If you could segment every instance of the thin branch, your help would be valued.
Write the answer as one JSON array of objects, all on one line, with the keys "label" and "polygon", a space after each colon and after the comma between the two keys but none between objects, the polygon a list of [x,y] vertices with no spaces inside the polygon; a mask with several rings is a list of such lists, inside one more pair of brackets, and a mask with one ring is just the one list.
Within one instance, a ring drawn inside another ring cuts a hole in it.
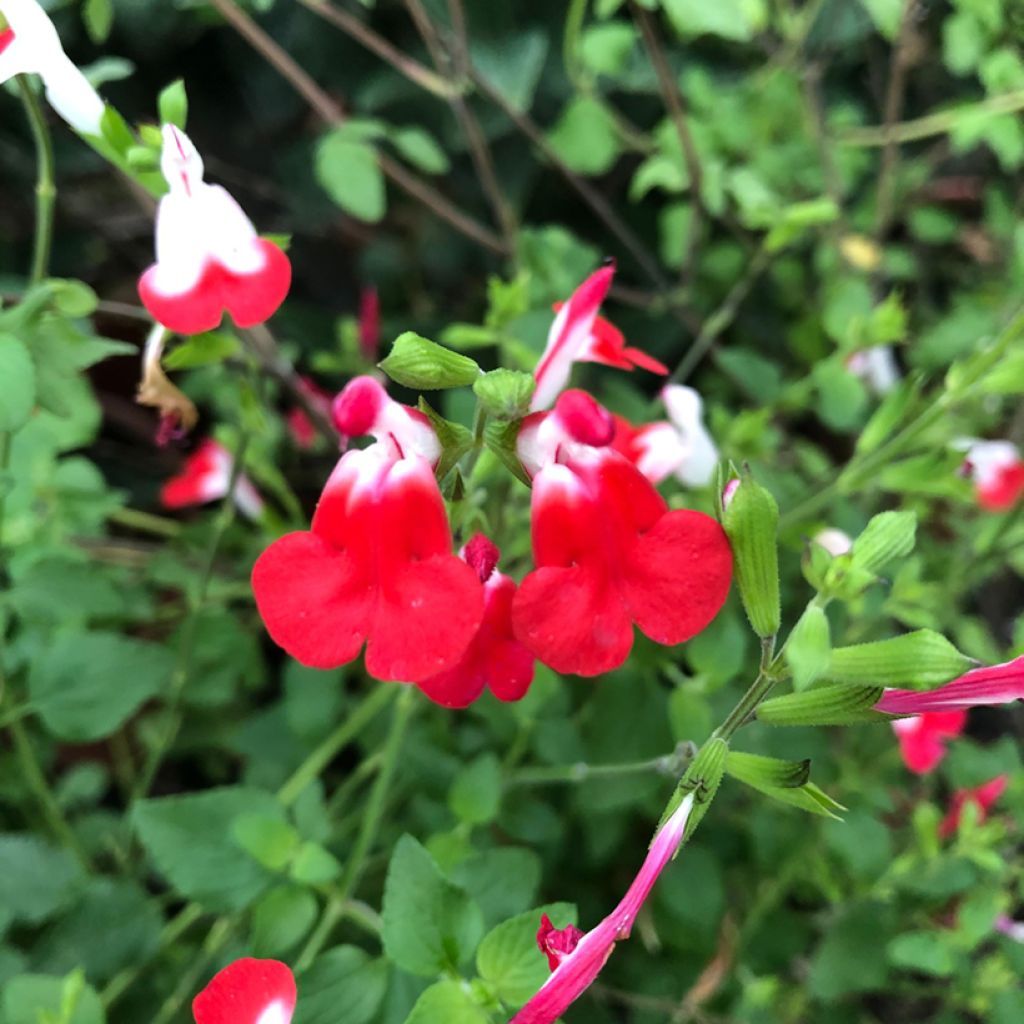
[{"label": "thin branch", "polygon": [[657,77],[664,101],[681,146],[683,158],[689,179],[692,214],[689,229],[688,251],[681,267],[682,280],[692,279],[700,246],[702,227],[706,212],[704,208],[702,196],[702,169],[699,155],[689,128],[686,101],[672,72],[661,45],[651,15],[634,0],[630,0],[630,6],[633,16],[639,27]]},{"label": "thin branch", "polygon": [[811,133],[814,137],[818,150],[821,163],[826,194],[832,199],[840,213],[838,226],[844,234],[846,217],[844,206],[842,178],[831,147],[831,143],[826,124],[825,111],[821,93],[822,66],[817,62],[807,67],[802,77],[802,90],[810,124]]},{"label": "thin branch", "polygon": [[[272,65],[307,102],[317,115],[328,125],[337,126],[345,121],[343,110],[299,64],[231,0],[209,0],[215,9]],[[389,156],[378,150],[377,157],[378,165],[387,178],[465,236],[499,255],[507,255],[506,245],[493,232],[460,209],[434,188]]]}]

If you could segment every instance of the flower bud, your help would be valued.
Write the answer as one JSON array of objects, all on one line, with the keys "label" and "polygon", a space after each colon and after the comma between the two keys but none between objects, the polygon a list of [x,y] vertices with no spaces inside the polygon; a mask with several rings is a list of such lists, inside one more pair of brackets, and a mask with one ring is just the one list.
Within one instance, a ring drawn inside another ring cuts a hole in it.
[{"label": "flower bud", "polygon": [[931,630],[921,629],[898,637],[834,649],[827,671],[828,678],[835,682],[917,688],[926,688],[942,684],[963,674],[973,667],[975,663],[956,649],[945,637]]},{"label": "flower bud", "polygon": [[500,368],[484,374],[475,381],[473,390],[482,407],[488,415],[498,420],[507,421],[520,420],[528,414],[531,399],[535,389],[535,381],[532,375],[524,372]]},{"label": "flower bud", "polygon": [[419,390],[438,390],[472,385],[482,373],[475,360],[445,348],[412,332],[404,332],[395,342],[389,354],[378,366],[395,382],[407,387]]},{"label": "flower bud", "polygon": [[696,796],[692,811],[686,826],[685,837],[689,837],[709,807],[720,784],[725,770],[726,757],[729,750],[728,743],[723,739],[713,736],[701,748],[677,787],[676,795],[681,799],[670,801],[662,822],[666,820],[688,793],[695,792]]},{"label": "flower bud", "polygon": [[916,513],[909,511],[897,512],[889,510],[873,517],[853,545],[851,556],[854,567],[875,574],[893,560],[908,554],[914,549],[916,528]]},{"label": "flower bud", "polygon": [[744,608],[755,632],[762,637],[775,636],[780,624],[780,597],[776,535],[779,516],[778,507],[770,492],[756,483],[747,472],[734,490],[723,503],[722,521],[733,550],[737,583]]}]

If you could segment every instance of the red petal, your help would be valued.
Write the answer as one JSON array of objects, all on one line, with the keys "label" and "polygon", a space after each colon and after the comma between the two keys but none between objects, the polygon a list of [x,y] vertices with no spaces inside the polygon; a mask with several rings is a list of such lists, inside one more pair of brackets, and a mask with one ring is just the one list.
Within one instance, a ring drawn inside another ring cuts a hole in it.
[{"label": "red petal", "polygon": [[236,961],[221,970],[195,998],[192,1007],[196,1024],[287,1024],[293,1015],[296,1000],[296,985],[291,971],[286,965],[277,961],[246,958]]},{"label": "red petal", "polygon": [[639,349],[632,347],[627,347],[623,349],[623,355],[630,361],[631,367],[638,367],[659,375],[667,375],[669,372],[669,368],[658,360]]},{"label": "red petal", "polygon": [[176,294],[165,294],[155,287],[156,264],[144,272],[139,281],[138,290],[142,303],[155,320],[171,331],[179,334],[190,335],[212,330],[218,326],[223,318],[220,284],[221,270],[213,264],[207,265],[196,284],[187,292]]},{"label": "red petal", "polygon": [[376,589],[364,566],[357,564],[351,553],[332,546],[319,535],[309,532],[297,532],[286,535],[273,543],[258,558],[252,571],[252,583],[258,609],[269,633],[277,644],[304,665],[320,668],[333,668],[357,658],[370,625]]},{"label": "red petal", "polygon": [[987,486],[977,488],[977,503],[983,508],[990,511],[1004,511],[1013,507],[1024,494],[1024,462],[1018,462],[1000,468],[995,478]]},{"label": "red petal", "polygon": [[222,281],[222,303],[238,327],[247,328],[265,322],[277,311],[287,295],[291,282],[291,264],[286,254],[276,244],[264,239],[258,239],[256,243],[264,256],[264,265],[257,271],[247,274],[237,274],[225,270]]}]

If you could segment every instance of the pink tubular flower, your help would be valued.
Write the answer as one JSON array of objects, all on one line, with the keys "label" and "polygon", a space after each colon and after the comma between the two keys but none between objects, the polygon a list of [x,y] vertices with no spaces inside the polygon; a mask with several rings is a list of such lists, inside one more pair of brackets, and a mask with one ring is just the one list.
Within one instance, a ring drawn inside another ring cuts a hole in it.
[{"label": "pink tubular flower", "polygon": [[474,569],[454,555],[445,506],[432,471],[442,449],[425,416],[390,399],[378,381],[363,375],[351,381],[334,402],[335,423],[342,434],[351,438],[371,433],[377,442],[364,449],[348,451],[339,461],[326,484],[309,531],[291,532],[271,544],[256,561],[251,578],[258,608],[271,637],[299,662],[312,667],[333,668],[354,660],[366,642],[366,669],[377,679],[419,682],[454,666],[466,651],[484,616],[483,588]]},{"label": "pink tubular flower", "polygon": [[532,654],[515,639],[512,628],[512,604],[517,589],[514,581],[495,569],[501,552],[483,533],[478,533],[466,545],[462,557],[474,569],[483,585],[484,599],[483,619],[477,632],[462,658],[455,666],[417,684],[423,693],[436,703],[449,708],[466,707],[478,698],[487,687],[501,701],[517,701],[525,695],[533,679],[534,661]]},{"label": "pink tubular flower", "polygon": [[595,362],[629,370],[640,367],[661,375],[669,372],[665,366],[640,350],[626,346],[622,333],[609,322],[598,316],[598,311],[608,292],[615,270],[614,263],[610,263],[589,276],[576,290],[567,302],[554,305],[557,314],[549,331],[545,350],[535,370],[536,387],[530,410],[537,411],[549,408],[568,383],[573,363],[579,361]]},{"label": "pink tubular flower", "polygon": [[7,22],[7,28],[0,32],[0,84],[19,74],[36,73],[42,78],[47,99],[56,112],[76,131],[84,135],[101,135],[101,119],[106,108],[103,101],[78,67],[66,56],[56,30],[49,17],[36,0],[0,0],[0,13]]},{"label": "pink tubular flower", "polygon": [[[221,499],[227,495],[232,473],[233,459],[230,452],[218,442],[212,439],[205,439],[186,459],[181,473],[165,482],[160,493],[161,504],[167,509],[178,509]],[[234,500],[240,511],[250,518],[257,518],[263,510],[263,500],[247,477],[243,473],[235,483]]]},{"label": "pink tubular flower", "polygon": [[960,789],[953,794],[947,814],[939,826],[939,835],[943,838],[948,838],[957,832],[964,808],[969,802],[977,807],[979,822],[984,821],[993,805],[1006,789],[1010,776],[1002,774],[977,787]]},{"label": "pink tubular flower", "polygon": [[[307,449],[313,446],[317,439],[317,431],[306,412],[301,406],[296,406],[287,414],[287,426],[294,442],[299,449]],[[327,417],[331,414],[332,397],[309,377],[300,377],[298,381],[300,387],[311,403]]]},{"label": "pink tubular flower", "polygon": [[694,799],[692,792],[684,799],[658,832],[638,873],[618,906],[593,929],[585,933],[571,925],[561,930],[554,929],[546,915],[542,919],[537,938],[540,949],[547,956],[553,974],[508,1024],[552,1024],[594,981],[613,951],[617,942],[628,938],[635,918],[661,873],[680,847]]},{"label": "pink tubular flower", "polygon": [[887,688],[873,710],[894,715],[922,715],[929,712],[965,710],[975,706],[1006,704],[1024,698],[1024,655],[1008,662],[972,670],[952,681],[929,691],[919,691]]},{"label": "pink tubular flower", "polygon": [[193,1000],[192,1009],[196,1024],[290,1024],[298,995],[292,971],[279,961],[244,958],[235,961],[217,973],[209,983]]},{"label": "pink tubular flower", "polygon": [[1024,461],[1017,446],[1008,441],[969,441],[962,470],[974,482],[976,499],[979,506],[988,511],[1005,511],[1013,507],[1024,495]]},{"label": "pink tubular flower", "polygon": [[609,446],[615,427],[611,416],[586,393],[571,389],[560,396],[553,412],[532,415],[524,421],[518,440],[518,454],[532,481],[532,539],[536,570],[525,576],[513,603],[513,626],[518,640],[555,671],[592,676],[614,669],[625,661],[633,644],[633,624],[657,643],[677,645],[706,628],[725,602],[731,581],[732,553],[724,531],[715,520],[697,511],[670,510],[653,485],[629,462]]},{"label": "pink tubular flower", "polygon": [[261,238],[240,206],[223,187],[203,182],[204,163],[187,135],[171,124],[163,126],[162,170],[170,189],[160,202],[156,219],[156,262],[141,276],[138,287],[141,300],[154,319],[176,333],[190,335],[217,328],[227,311],[240,328],[252,327],[265,321],[280,307],[291,285],[291,267],[287,256],[276,244]]},{"label": "pink tubular flower", "polygon": [[613,446],[639,469],[652,483],[658,484],[672,474],[687,487],[704,487],[713,481],[719,457],[718,451],[702,420],[702,400],[694,389],[681,385],[667,385],[660,394],[669,416],[669,421],[660,421],[637,428],[616,416],[616,431]]},{"label": "pink tubular flower", "polygon": [[955,710],[926,713],[908,718],[893,721],[892,726],[898,740],[902,757],[908,769],[917,774],[927,774],[934,770],[946,755],[946,741],[961,734],[966,724],[967,711]]},{"label": "pink tubular flower", "polygon": [[362,289],[360,295],[358,326],[358,333],[360,349],[365,358],[371,362],[376,362],[379,354],[380,336],[380,307],[378,291],[375,287],[369,286]]}]

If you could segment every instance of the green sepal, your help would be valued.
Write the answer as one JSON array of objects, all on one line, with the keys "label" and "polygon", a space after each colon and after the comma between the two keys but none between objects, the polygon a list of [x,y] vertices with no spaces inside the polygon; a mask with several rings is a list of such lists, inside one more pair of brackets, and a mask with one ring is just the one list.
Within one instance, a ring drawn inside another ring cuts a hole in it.
[{"label": "green sepal", "polygon": [[833,649],[826,677],[834,682],[894,686],[922,689],[948,682],[976,666],[974,661],[961,653],[942,634],[926,629],[922,629],[893,638]]},{"label": "green sepal", "polygon": [[440,416],[421,395],[418,404],[419,410],[428,418],[442,448],[442,455],[435,469],[435,475],[438,480],[443,480],[464,455],[475,446],[472,432],[460,424],[449,421]]},{"label": "green sepal", "polygon": [[473,385],[474,392],[484,410],[492,418],[503,421],[521,420],[529,411],[529,407],[536,385],[533,375],[525,372],[500,368],[484,374],[476,379]]},{"label": "green sepal", "polygon": [[474,360],[437,344],[408,330],[397,338],[389,355],[377,365],[395,382],[415,390],[439,390],[473,385],[482,372]]},{"label": "green sepal", "polygon": [[516,443],[522,421],[503,422],[499,420],[488,420],[484,429],[484,443],[514,476],[529,487],[532,483],[517,454]]},{"label": "green sepal", "polygon": [[732,546],[737,584],[745,611],[754,630],[760,637],[771,637],[777,633],[780,625],[780,594],[777,547],[778,507],[771,493],[754,481],[748,470],[744,470],[740,483],[722,514],[722,523]]},{"label": "green sepal", "polygon": [[158,109],[161,122],[167,124],[172,124],[185,131],[188,111],[188,100],[185,85],[183,79],[177,79],[164,88],[158,96]]},{"label": "green sepal", "polygon": [[725,769],[726,757],[729,750],[727,741],[713,736],[703,745],[678,785],[659,822],[659,830],[688,794],[694,791],[695,799],[685,830],[684,842],[688,839],[706,813],[720,785]]},{"label": "green sepal", "polygon": [[774,725],[810,726],[815,725],[846,725],[885,720],[889,717],[873,710],[883,692],[883,686],[866,686],[835,685],[819,687],[800,693],[794,693],[766,700],[758,708],[756,714],[758,720]]},{"label": "green sepal", "polygon": [[840,819],[838,813],[847,809],[809,781],[810,761],[791,762],[758,755],[731,751],[727,757],[725,772],[730,776],[771,798],[814,814]]},{"label": "green sepal", "polygon": [[887,511],[873,517],[854,543],[850,555],[853,567],[874,574],[894,560],[910,553],[914,549],[916,529],[916,514],[911,511]]},{"label": "green sepal", "polygon": [[794,689],[798,691],[805,690],[826,673],[830,667],[831,644],[829,623],[824,608],[813,602],[807,606],[788,638],[784,650],[785,658],[792,672]]}]

